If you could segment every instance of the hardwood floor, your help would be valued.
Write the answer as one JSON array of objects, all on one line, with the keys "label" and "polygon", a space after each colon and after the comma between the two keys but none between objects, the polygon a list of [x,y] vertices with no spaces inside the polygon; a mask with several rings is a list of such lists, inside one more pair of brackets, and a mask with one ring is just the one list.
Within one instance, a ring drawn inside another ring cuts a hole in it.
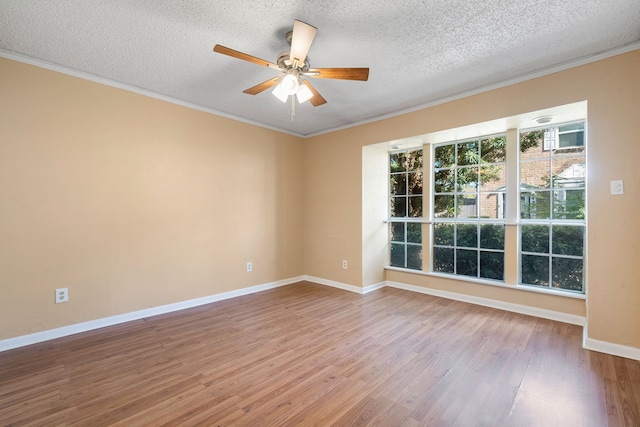
[{"label": "hardwood floor", "polygon": [[365,296],[304,282],[179,312],[119,325],[0,353],[0,425],[75,426],[276,425],[489,426],[640,426],[640,362],[582,350],[580,327],[385,287]]}]

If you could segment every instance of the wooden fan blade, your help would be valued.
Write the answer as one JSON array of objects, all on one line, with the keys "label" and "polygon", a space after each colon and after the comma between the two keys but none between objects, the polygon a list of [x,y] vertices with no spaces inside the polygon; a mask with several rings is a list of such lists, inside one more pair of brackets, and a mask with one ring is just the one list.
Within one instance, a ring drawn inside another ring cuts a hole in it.
[{"label": "wooden fan blade", "polygon": [[290,58],[291,61],[298,60],[299,67],[303,65],[308,52],[317,32],[317,28],[301,21],[295,20],[294,23],[291,41]]},{"label": "wooden fan blade", "polygon": [[325,104],[327,101],[320,94],[311,84],[308,80],[303,81],[303,83],[308,87],[313,94],[313,97],[309,100],[311,104],[315,107]]},{"label": "wooden fan blade", "polygon": [[267,89],[276,85],[280,79],[282,77],[278,76],[254,86],[250,88],[243,91],[243,93],[249,94],[251,95],[255,95],[262,92]]},{"label": "wooden fan blade", "polygon": [[219,53],[250,62],[260,65],[274,68],[279,69],[277,65],[268,61],[252,56],[217,44],[213,47],[213,51]]},{"label": "wooden fan blade", "polygon": [[303,74],[313,78],[321,78],[338,79],[351,80],[368,81],[369,68],[313,68],[303,73]]}]

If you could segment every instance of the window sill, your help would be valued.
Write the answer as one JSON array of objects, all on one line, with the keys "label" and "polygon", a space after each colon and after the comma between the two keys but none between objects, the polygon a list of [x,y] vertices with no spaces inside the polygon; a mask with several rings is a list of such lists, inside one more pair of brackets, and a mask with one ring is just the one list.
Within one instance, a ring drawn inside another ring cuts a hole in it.
[{"label": "window sill", "polygon": [[515,290],[527,292],[539,293],[568,298],[586,300],[587,295],[544,288],[538,288],[531,286],[511,284],[485,279],[481,279],[461,276],[415,270],[390,266],[385,266],[385,270],[395,271],[400,272],[445,279],[454,280],[470,283],[492,286]]}]

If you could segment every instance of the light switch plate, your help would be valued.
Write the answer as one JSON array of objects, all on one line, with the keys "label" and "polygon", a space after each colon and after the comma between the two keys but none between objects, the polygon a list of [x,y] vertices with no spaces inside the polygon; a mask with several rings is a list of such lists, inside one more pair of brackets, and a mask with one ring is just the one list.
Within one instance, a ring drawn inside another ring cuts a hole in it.
[{"label": "light switch plate", "polygon": [[624,191],[623,180],[611,180],[610,183],[610,194],[613,195],[623,195]]}]

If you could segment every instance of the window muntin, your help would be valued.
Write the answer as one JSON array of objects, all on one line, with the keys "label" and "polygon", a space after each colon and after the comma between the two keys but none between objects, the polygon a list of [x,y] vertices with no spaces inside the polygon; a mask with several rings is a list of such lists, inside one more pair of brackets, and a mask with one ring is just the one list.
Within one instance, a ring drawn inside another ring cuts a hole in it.
[{"label": "window muntin", "polygon": [[422,270],[422,228],[421,219],[423,214],[422,209],[423,185],[423,153],[421,149],[390,153],[389,157],[390,175],[389,183],[390,193],[389,227],[390,241],[390,265],[399,267]]},{"label": "window muntin", "polygon": [[434,147],[433,178],[433,271],[444,273],[504,281],[504,201],[506,173],[506,136],[500,135],[438,145]]},{"label": "window muntin", "polygon": [[[524,285],[532,285],[584,293],[584,254],[586,178],[586,153],[584,143],[584,121],[545,129],[527,130],[520,132],[520,283]],[[546,143],[548,134],[560,129],[560,135],[571,136],[563,146],[562,137],[558,146],[550,149]]]}]

